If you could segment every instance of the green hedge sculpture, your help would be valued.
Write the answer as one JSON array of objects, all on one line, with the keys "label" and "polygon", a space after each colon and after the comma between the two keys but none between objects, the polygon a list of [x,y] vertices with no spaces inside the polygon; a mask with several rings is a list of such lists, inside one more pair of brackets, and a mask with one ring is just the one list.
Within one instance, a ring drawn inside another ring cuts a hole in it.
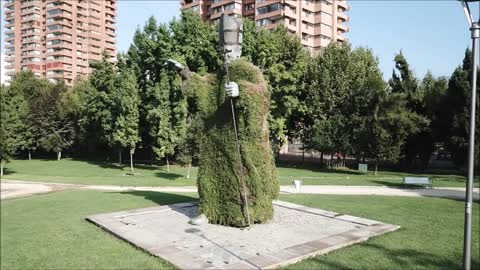
[{"label": "green hedge sculpture", "polygon": [[192,73],[184,85],[189,96],[190,104],[195,104],[197,112],[196,121],[202,121],[201,130],[197,131],[200,138],[200,163],[197,183],[200,197],[199,212],[205,214],[211,223],[229,226],[244,227],[248,225],[246,210],[244,206],[242,178],[239,171],[243,171],[243,180],[246,186],[246,192],[251,223],[264,223],[273,217],[273,210],[272,201],[279,195],[279,184],[272,152],[269,141],[269,133],[267,118],[269,111],[269,94],[266,82],[260,70],[252,64],[243,59],[239,59],[229,64],[229,72],[230,80],[239,84],[240,96],[234,99],[243,170],[240,169],[239,156],[237,150],[230,101],[226,95],[224,86],[226,81],[224,74],[220,75],[209,74],[204,76]]}]

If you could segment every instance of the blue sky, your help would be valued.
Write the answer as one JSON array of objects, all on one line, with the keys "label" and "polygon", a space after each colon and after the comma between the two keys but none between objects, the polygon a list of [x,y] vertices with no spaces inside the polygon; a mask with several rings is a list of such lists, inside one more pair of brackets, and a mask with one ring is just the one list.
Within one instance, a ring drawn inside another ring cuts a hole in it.
[{"label": "blue sky", "polygon": [[[394,66],[393,59],[395,53],[402,49],[410,64],[418,76],[422,77],[429,69],[437,76],[449,76],[462,60],[465,49],[470,45],[469,33],[466,20],[458,2],[454,0],[446,1],[374,1],[349,0],[351,9],[348,13],[351,19],[348,25],[351,31],[346,35],[354,46],[365,46],[371,48],[380,60],[380,65],[386,79],[390,77]],[[179,17],[179,0],[161,1],[130,1],[120,0],[118,4],[117,35],[118,49],[125,52],[130,45],[134,33],[138,26],[143,26],[146,20],[150,15],[154,15],[159,22],[168,22],[174,17]]]}]

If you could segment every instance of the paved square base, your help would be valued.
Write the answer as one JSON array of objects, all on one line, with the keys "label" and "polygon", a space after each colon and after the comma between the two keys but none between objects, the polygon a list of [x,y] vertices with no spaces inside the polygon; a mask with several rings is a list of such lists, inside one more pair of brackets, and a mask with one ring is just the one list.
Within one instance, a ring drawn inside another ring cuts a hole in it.
[{"label": "paved square base", "polygon": [[115,235],[148,252],[164,259],[181,269],[264,269],[282,266],[366,240],[371,237],[397,230],[399,226],[385,224],[380,222],[279,201],[274,201],[274,217],[271,222],[264,224],[257,224],[248,229],[241,229],[209,224],[198,226],[188,224],[189,219],[197,215],[197,205],[193,203],[185,203],[89,216],[87,219]]}]

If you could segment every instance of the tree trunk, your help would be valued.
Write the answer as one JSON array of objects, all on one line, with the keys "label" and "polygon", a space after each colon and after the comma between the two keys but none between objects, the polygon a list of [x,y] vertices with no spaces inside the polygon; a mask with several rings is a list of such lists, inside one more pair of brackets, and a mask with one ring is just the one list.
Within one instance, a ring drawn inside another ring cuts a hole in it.
[{"label": "tree trunk", "polygon": [[190,175],[191,163],[188,164],[187,177],[185,178],[190,179]]},{"label": "tree trunk", "polygon": [[31,160],[31,151],[32,150],[28,149],[28,160]]},{"label": "tree trunk", "polygon": [[320,154],[320,159],[322,166],[324,163],[324,154],[322,151]]},{"label": "tree trunk", "polygon": [[166,155],[167,170],[167,172],[170,172],[169,162],[168,155]]},{"label": "tree trunk", "polygon": [[375,160],[375,168],[374,175],[377,175],[378,167],[378,160]]},{"label": "tree trunk", "polygon": [[58,151],[57,154],[57,160],[60,161],[61,159],[61,151]]},{"label": "tree trunk", "polygon": [[333,153],[331,153],[330,156],[330,168],[333,168]]},{"label": "tree trunk", "polygon": [[0,176],[3,176],[4,172],[4,161],[0,161]]},{"label": "tree trunk", "polygon": [[123,166],[122,165],[122,150],[119,150],[119,167]]},{"label": "tree trunk", "polygon": [[133,152],[131,149],[130,154],[130,165],[131,171],[133,174],[134,169],[133,168]]},{"label": "tree trunk", "polygon": [[305,161],[305,155],[304,144],[302,144],[302,165]]},{"label": "tree trunk", "polygon": [[344,154],[343,159],[343,167],[346,167],[346,157]]}]

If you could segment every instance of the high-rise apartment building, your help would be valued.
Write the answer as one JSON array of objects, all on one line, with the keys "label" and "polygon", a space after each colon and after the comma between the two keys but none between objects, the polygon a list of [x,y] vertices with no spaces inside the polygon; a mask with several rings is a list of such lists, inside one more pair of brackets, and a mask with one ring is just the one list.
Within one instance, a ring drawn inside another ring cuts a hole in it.
[{"label": "high-rise apartment building", "polygon": [[181,10],[191,9],[199,14],[206,21],[216,22],[220,17],[222,13],[233,16],[243,17],[247,17],[255,21],[257,25],[270,29],[274,28],[280,25],[285,25],[290,32],[298,35],[301,39],[303,45],[312,51],[316,51],[323,47],[326,47],[331,41],[342,42],[346,40],[343,34],[349,31],[348,27],[344,23],[348,21],[349,17],[344,13],[350,8],[345,0],[181,0]]},{"label": "high-rise apartment building", "polygon": [[92,73],[88,63],[93,60],[101,60],[103,51],[106,50],[111,56],[113,61],[116,54],[116,0],[8,0],[5,5],[5,48],[7,76],[11,76],[20,70],[29,69],[38,77],[45,77],[52,81],[62,79],[70,86],[76,78],[86,76]]}]

